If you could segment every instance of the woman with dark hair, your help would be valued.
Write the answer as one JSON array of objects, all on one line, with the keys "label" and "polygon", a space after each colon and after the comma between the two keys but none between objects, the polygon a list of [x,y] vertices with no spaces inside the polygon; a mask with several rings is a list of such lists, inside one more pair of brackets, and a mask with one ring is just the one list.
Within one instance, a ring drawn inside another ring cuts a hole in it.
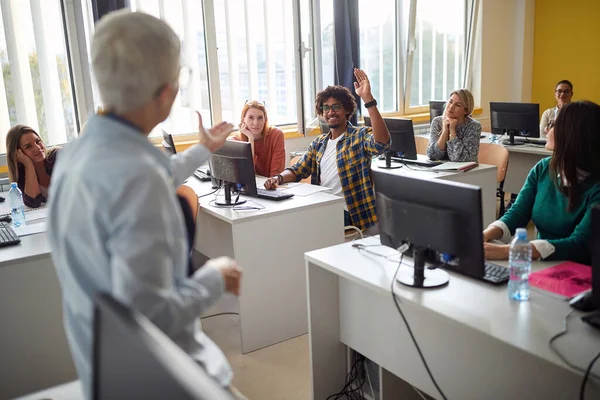
[{"label": "woman with dark hair", "polygon": [[47,201],[49,184],[57,153],[60,148],[47,149],[43,141],[37,132],[30,127],[23,125],[16,125],[8,131],[6,138],[7,160],[9,172],[9,178],[11,182],[17,182],[18,186],[23,194],[23,200],[25,205],[32,208],[39,207],[41,203]]},{"label": "woman with dark hair", "polygon": [[[591,258],[589,244],[591,233],[591,211],[593,206],[600,203],[600,133],[597,128],[600,124],[600,106],[590,101],[580,101],[564,105],[553,126],[548,133],[547,149],[553,151],[552,156],[542,160],[531,170],[525,183],[514,204],[501,219],[493,223],[483,232],[484,242],[500,239],[507,244],[517,228],[526,226],[531,219],[538,230],[538,238],[532,241],[533,258],[549,260],[568,260],[589,265]],[[509,245],[500,245],[485,243],[484,247],[486,259],[508,259]]]},{"label": "woman with dark hair", "polygon": [[547,135],[553,123],[562,107],[567,104],[570,103],[573,95],[573,86],[571,82],[567,80],[560,80],[555,87],[555,97],[557,104],[556,106],[548,109],[542,114],[540,125],[540,134],[543,138]]}]

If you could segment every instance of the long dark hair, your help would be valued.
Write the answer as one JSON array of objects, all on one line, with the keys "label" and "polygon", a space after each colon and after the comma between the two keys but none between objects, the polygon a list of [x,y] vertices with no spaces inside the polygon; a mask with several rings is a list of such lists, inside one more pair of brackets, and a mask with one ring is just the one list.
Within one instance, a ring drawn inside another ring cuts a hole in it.
[{"label": "long dark hair", "polygon": [[[568,211],[570,212],[578,205],[581,187],[578,183],[578,169],[590,174],[588,179],[600,180],[600,106],[590,101],[577,101],[565,105],[559,112],[554,124],[554,149],[550,165],[551,175],[562,193],[568,197]],[[563,177],[567,183],[563,183]]]}]

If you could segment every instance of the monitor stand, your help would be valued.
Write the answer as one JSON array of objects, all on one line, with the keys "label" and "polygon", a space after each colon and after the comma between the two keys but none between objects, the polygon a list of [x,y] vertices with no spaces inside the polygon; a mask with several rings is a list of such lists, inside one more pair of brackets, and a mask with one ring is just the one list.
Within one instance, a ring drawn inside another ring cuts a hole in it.
[{"label": "monitor stand", "polygon": [[398,272],[397,281],[407,286],[419,288],[433,288],[445,285],[449,282],[449,274],[445,271],[438,268],[431,270],[425,268],[425,262],[427,251],[427,249],[423,247],[414,247],[414,269],[400,269]]},{"label": "monitor stand", "polygon": [[515,139],[515,132],[514,130],[510,130],[508,131],[509,137],[509,141],[505,145],[515,146],[519,145],[523,145],[526,143],[524,142],[515,142],[514,137]]},{"label": "monitor stand", "polygon": [[233,202],[231,198],[231,193],[232,189],[234,186],[234,184],[230,182],[223,182],[224,194],[224,201],[222,201],[215,199],[215,205],[220,206],[233,206],[242,204],[246,202],[246,200],[237,198],[236,201]]},{"label": "monitor stand", "polygon": [[378,168],[383,169],[397,169],[402,167],[402,165],[392,165],[391,160],[392,151],[386,151],[385,154],[385,164],[380,164],[379,163]]}]

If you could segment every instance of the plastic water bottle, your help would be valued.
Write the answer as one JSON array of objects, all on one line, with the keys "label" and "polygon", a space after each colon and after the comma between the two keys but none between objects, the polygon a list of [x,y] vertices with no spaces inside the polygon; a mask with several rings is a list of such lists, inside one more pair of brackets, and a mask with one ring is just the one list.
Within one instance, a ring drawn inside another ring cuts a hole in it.
[{"label": "plastic water bottle", "polygon": [[12,182],[11,187],[8,194],[9,201],[9,205],[11,209],[11,214],[13,227],[18,227],[26,224],[24,210],[24,206],[22,194],[21,190],[18,187],[16,182]]},{"label": "plastic water bottle", "polygon": [[509,260],[510,278],[508,285],[508,294],[510,299],[521,301],[529,300],[530,292],[528,277],[531,270],[532,254],[532,249],[527,237],[527,232],[525,228],[518,228],[515,237],[511,243],[510,248]]}]

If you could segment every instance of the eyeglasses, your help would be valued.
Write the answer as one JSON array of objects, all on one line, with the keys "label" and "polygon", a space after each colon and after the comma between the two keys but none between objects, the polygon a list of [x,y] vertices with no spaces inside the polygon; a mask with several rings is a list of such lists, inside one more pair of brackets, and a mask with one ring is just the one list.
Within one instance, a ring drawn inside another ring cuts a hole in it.
[{"label": "eyeglasses", "polygon": [[256,105],[261,105],[266,107],[266,103],[265,101],[255,100],[246,100],[245,103],[245,105],[251,105],[249,106]]},{"label": "eyeglasses", "polygon": [[332,110],[336,112],[341,110],[342,106],[341,104],[334,104],[330,106],[328,105],[324,105],[320,107],[321,111],[324,113],[326,113]]},{"label": "eyeglasses", "polygon": [[571,90],[570,89],[562,90],[558,89],[554,92],[559,95],[563,94],[567,95],[571,93]]}]

